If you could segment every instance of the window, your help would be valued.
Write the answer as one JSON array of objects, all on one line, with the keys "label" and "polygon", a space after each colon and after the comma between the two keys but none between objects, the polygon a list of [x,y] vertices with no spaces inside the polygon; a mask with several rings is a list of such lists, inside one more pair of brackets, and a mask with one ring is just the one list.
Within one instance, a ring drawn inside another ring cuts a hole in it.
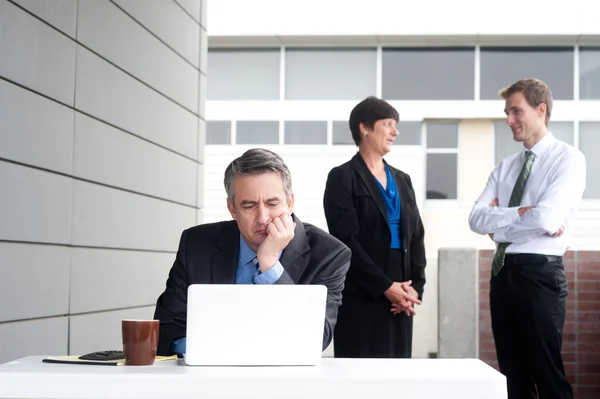
[{"label": "window", "polygon": [[382,97],[391,100],[470,100],[474,99],[475,63],[475,53],[474,48],[454,48],[450,47],[442,48],[432,47],[434,48],[384,48],[382,63]]},{"label": "window", "polygon": [[231,144],[231,121],[206,121],[206,134],[205,143],[208,145]]},{"label": "window", "polygon": [[579,72],[580,86],[579,90],[580,94],[580,99],[600,99],[600,47],[591,48],[581,47],[579,54]]},{"label": "window", "polygon": [[426,199],[457,199],[458,161],[458,122],[439,122],[426,122],[427,153],[426,158]]},{"label": "window", "polygon": [[332,144],[337,145],[355,145],[349,126],[349,121],[332,121]]},{"label": "window", "polygon": [[587,199],[600,199],[600,181],[595,174],[600,167],[600,158],[596,153],[597,149],[600,145],[600,122],[581,122],[579,125],[579,147],[585,156],[587,172],[586,177],[586,187],[583,197]]},{"label": "window", "polygon": [[374,95],[376,91],[376,77],[377,53],[375,48],[359,49],[348,48],[340,49],[323,48],[315,49],[301,49],[287,48],[285,54],[285,66],[286,74],[285,99],[290,100],[348,100],[359,101],[370,95]]},{"label": "window", "polygon": [[285,134],[284,144],[327,144],[327,122],[323,121],[286,121],[284,126]]},{"label": "window", "polygon": [[[404,121],[400,121],[397,126],[399,134],[394,143],[394,145],[421,145],[421,122]],[[347,121],[332,121],[333,139],[333,145],[355,144]]]},{"label": "window", "polygon": [[236,144],[279,144],[279,121],[238,121],[236,125]]},{"label": "window", "polygon": [[[505,121],[494,121],[495,143],[495,162],[496,164],[500,163],[503,159],[520,151],[523,147],[522,143],[515,141],[511,130]],[[551,120],[549,128],[552,133],[557,139],[573,145],[574,131],[574,127],[573,122],[552,122]]]},{"label": "window", "polygon": [[394,143],[396,145],[421,145],[421,138],[422,122],[400,121],[397,126],[399,134]]},{"label": "window", "polygon": [[280,49],[213,49],[208,52],[208,63],[207,67],[210,78],[207,79],[207,100],[279,100],[280,94],[279,86],[280,82]]},{"label": "window", "polygon": [[548,84],[555,100],[572,100],[574,96],[574,83],[573,79],[574,69],[574,47],[485,47],[481,49],[480,78],[480,98],[484,100],[499,99],[498,91],[521,79],[533,77],[541,80]]}]

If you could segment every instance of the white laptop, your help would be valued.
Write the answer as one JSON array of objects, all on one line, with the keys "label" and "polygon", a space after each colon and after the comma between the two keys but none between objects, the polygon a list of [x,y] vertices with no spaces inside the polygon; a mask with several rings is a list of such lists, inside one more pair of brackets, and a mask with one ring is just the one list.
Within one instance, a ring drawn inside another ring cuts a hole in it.
[{"label": "white laptop", "polygon": [[186,365],[225,366],[281,366],[318,365],[321,360],[326,304],[327,288],[322,285],[238,285],[199,284],[188,287],[186,347],[185,359]]}]

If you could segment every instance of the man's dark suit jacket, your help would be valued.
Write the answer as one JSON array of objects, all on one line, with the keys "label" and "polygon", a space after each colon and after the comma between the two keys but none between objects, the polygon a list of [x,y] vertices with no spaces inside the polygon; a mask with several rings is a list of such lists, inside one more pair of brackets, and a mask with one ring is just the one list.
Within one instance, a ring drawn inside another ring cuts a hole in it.
[{"label": "man's dark suit jacket", "polygon": [[399,281],[403,278],[412,279],[412,286],[422,299],[424,289],[426,261],[424,243],[424,229],[416,202],[414,190],[409,175],[387,164],[394,178],[401,201],[401,216],[400,227],[402,247],[404,254],[404,270],[401,277],[392,275],[393,271],[385,271],[391,240],[391,236],[385,203],[375,178],[369,170],[361,156],[358,152],[351,160],[331,170],[328,177],[324,198],[324,209],[330,233],[348,246],[352,252],[352,259],[345,285],[345,292],[362,295],[372,299],[380,298],[391,285],[393,281]]},{"label": "man's dark suit jacket", "polygon": [[[186,336],[187,290],[190,284],[235,284],[238,261],[240,232],[235,221],[227,221],[218,223],[199,225],[186,230],[182,234],[176,258],[166,283],[166,289],[157,300],[154,318],[160,320],[158,355],[172,355],[171,344],[176,339]],[[302,284],[325,285],[328,289],[323,342],[323,350],[330,344],[337,317],[338,309],[341,303],[345,277],[350,265],[351,251],[338,240],[322,230],[310,224],[301,222],[296,216],[292,215],[296,225],[294,237],[282,253],[280,261],[285,271],[276,284]]]}]

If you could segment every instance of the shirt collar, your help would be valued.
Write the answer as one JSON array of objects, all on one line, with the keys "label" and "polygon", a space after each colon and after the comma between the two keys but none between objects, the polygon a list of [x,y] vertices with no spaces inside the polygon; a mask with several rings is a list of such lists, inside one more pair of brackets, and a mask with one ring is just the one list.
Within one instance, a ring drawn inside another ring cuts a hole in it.
[{"label": "shirt collar", "polygon": [[242,266],[252,261],[257,255],[247,244],[240,233],[239,238],[240,245],[239,248],[240,248],[238,258],[238,265]]},{"label": "shirt collar", "polygon": [[556,140],[552,133],[550,131],[538,142],[529,150],[523,145],[523,151],[530,151],[534,153],[538,157],[544,155],[548,151],[549,151],[553,144]]}]

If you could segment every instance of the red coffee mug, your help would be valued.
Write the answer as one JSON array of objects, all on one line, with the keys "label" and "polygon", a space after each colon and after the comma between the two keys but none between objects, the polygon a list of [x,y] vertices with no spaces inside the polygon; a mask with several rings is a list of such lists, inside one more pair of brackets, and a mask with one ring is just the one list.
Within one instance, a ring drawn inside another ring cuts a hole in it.
[{"label": "red coffee mug", "polygon": [[127,319],[122,321],[122,333],[123,347],[126,365],[152,365],[155,359],[158,345],[159,325],[159,320],[137,320]]}]

